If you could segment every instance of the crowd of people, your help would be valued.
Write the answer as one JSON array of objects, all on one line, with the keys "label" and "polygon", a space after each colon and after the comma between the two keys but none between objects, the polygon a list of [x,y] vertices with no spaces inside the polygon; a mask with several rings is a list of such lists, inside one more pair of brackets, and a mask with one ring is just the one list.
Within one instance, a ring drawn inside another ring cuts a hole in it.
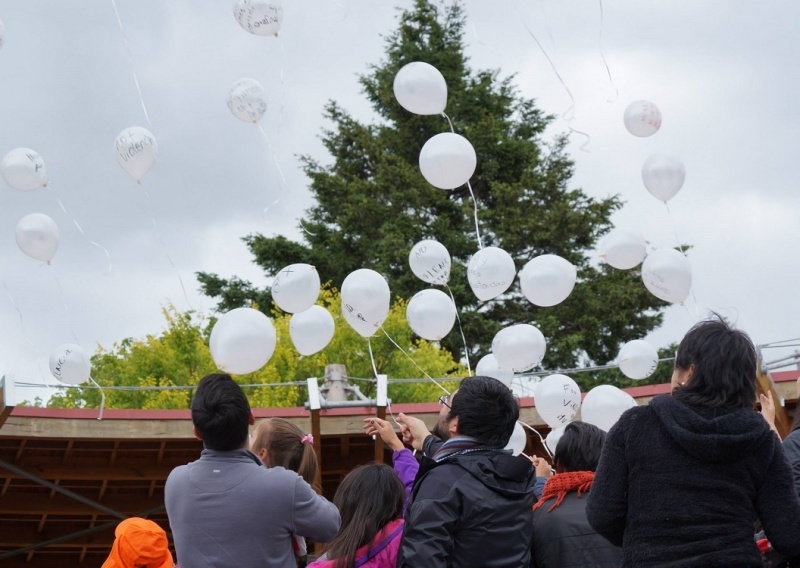
[{"label": "crowd of people", "polygon": [[[437,422],[431,433],[420,418],[398,414],[399,433],[388,420],[365,418],[364,433],[381,438],[392,452],[393,465],[369,464],[356,467],[342,481],[331,503],[320,494],[320,472],[311,437],[289,421],[273,418],[256,423],[244,393],[228,374],[211,374],[201,380],[190,405],[195,434],[205,444],[199,460],[172,470],[165,487],[165,500],[177,561],[182,568],[368,568],[445,567],[518,568],[647,566],[680,567],[760,567],[775,562],[793,566],[800,549],[800,417],[782,444],[774,426],[774,402],[761,395],[761,414],[755,410],[757,352],[747,335],[717,318],[696,324],[682,340],[676,355],[672,394],[657,396],[647,405],[627,410],[609,432],[576,420],[566,427],[550,462],[542,457],[513,456],[505,447],[519,418],[519,404],[507,386],[491,377],[466,377],[455,392],[443,397]],[[105,568],[169,568],[175,566],[164,530],[149,520],[133,518],[121,522]],[[307,540],[323,544],[320,556],[309,563]]]}]

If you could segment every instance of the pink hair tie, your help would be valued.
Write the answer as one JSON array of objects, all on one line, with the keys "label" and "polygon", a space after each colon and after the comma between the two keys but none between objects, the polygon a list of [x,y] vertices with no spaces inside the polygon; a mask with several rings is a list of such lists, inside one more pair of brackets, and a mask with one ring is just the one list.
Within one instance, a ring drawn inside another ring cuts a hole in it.
[{"label": "pink hair tie", "polygon": [[311,434],[307,434],[301,438],[301,444],[304,443],[312,444],[313,446],[314,441],[313,437]]}]

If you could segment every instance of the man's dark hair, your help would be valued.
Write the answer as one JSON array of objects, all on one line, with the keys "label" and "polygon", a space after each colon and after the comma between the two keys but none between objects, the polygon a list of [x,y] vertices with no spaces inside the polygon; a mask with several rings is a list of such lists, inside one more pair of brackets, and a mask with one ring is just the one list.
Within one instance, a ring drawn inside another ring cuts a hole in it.
[{"label": "man's dark hair", "polygon": [[510,389],[498,380],[487,376],[466,377],[461,383],[455,396],[451,397],[451,407],[447,420],[458,417],[458,434],[475,438],[483,445],[495,447],[506,447],[519,416],[519,404]]},{"label": "man's dark hair", "polygon": [[192,421],[202,438],[206,448],[218,451],[229,451],[241,448],[247,440],[249,427],[250,407],[246,397],[240,386],[228,374],[209,374],[200,381],[191,402]]},{"label": "man's dark hair", "polygon": [[562,435],[557,444],[554,457],[554,463],[558,472],[589,471],[596,471],[599,461],[606,434],[603,430],[594,425],[584,422],[576,421],[567,424]]},{"label": "man's dark hair", "polygon": [[676,355],[675,368],[681,371],[687,371],[693,366],[690,378],[673,392],[674,396],[688,403],[702,406],[720,408],[753,408],[756,400],[756,387],[757,359],[756,350],[749,336],[741,330],[733,329],[723,318],[717,318],[700,322],[693,326],[680,342]]}]

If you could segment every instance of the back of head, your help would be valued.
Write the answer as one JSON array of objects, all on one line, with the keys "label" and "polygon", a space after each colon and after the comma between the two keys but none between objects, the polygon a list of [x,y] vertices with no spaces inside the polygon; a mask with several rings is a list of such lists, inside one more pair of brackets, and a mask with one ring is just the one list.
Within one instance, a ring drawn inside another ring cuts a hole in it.
[{"label": "back of head", "polygon": [[355,553],[360,547],[370,543],[387,523],[402,517],[405,493],[404,485],[392,468],[388,465],[372,463],[356,467],[344,478],[336,492],[333,502],[340,511],[341,519],[340,529],[336,536],[326,547],[326,553],[330,559],[337,559],[337,568],[346,568],[352,565]]},{"label": "back of head", "polygon": [[700,322],[691,328],[681,341],[676,354],[675,369],[681,371],[690,371],[690,376],[684,385],[678,387],[673,393],[675,397],[695,405],[719,408],[753,408],[756,398],[755,382],[757,370],[757,357],[755,347],[747,334],[730,326],[724,319],[717,318]]},{"label": "back of head", "polygon": [[474,376],[463,379],[451,401],[451,408],[448,419],[458,416],[458,434],[472,437],[482,444],[495,447],[504,447],[508,442],[519,417],[519,405],[511,390],[499,380],[486,376]]},{"label": "back of head", "polygon": [[256,454],[265,449],[269,457],[269,467],[282,467],[296,472],[320,494],[321,490],[319,480],[320,472],[316,454],[310,437],[305,434],[298,426],[288,420],[281,418],[273,418],[260,421],[256,427],[250,447]]},{"label": "back of head", "polygon": [[108,558],[101,568],[171,568],[175,565],[168,547],[168,541],[165,531],[158,525],[152,521],[137,517],[133,517],[124,520],[118,525],[115,531],[115,540]]},{"label": "back of head", "polygon": [[603,430],[594,425],[584,422],[576,421],[567,424],[561,437],[558,441],[554,457],[554,463],[558,472],[589,471],[596,471],[599,461],[606,434]]},{"label": "back of head", "polygon": [[240,386],[228,374],[211,374],[206,376],[199,382],[191,403],[192,422],[200,435],[206,448],[218,451],[231,451],[242,447],[247,442],[250,419],[250,407],[246,397]]}]

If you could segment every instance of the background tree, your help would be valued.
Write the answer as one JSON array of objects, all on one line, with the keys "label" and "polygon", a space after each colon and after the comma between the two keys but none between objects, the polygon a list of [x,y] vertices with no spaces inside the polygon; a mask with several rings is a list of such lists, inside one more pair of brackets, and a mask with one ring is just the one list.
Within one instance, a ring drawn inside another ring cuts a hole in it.
[{"label": "background tree", "polygon": [[[443,7],[419,0],[399,17],[399,28],[387,38],[386,59],[359,80],[379,120],[371,124],[359,122],[333,101],[326,106],[324,116],[334,127],[324,130],[322,140],[333,161],[327,164],[310,156],[300,157],[315,201],[302,221],[304,243],[254,233],[244,238],[259,265],[271,276],[290,263],[303,262],[315,265],[321,276],[338,286],[352,270],[369,267],[385,275],[395,296],[408,299],[425,286],[408,269],[408,254],[415,241],[434,237],[446,246],[453,260],[451,285],[473,362],[489,351],[492,338],[502,328],[513,323],[535,323],[547,337],[548,349],[542,366],[552,369],[612,361],[621,343],[642,337],[661,323],[664,304],[645,290],[637,271],[619,271],[592,261],[596,241],[612,227],[611,215],[623,205],[618,196],[596,199],[569,187],[574,162],[566,155],[567,137],[559,136],[547,144],[541,137],[552,119],[516,91],[512,77],[498,80],[498,71],[471,71],[464,53],[463,32],[466,18],[459,4]],[[500,298],[480,304],[468,286],[466,263],[479,248],[473,219],[473,205],[467,187],[445,192],[431,186],[422,178],[418,165],[419,150],[431,136],[450,129],[443,117],[414,115],[403,109],[392,94],[393,77],[404,64],[422,60],[442,71],[449,89],[447,108],[456,132],[468,138],[478,154],[478,167],[470,181],[478,206],[483,245],[499,246],[511,254],[518,270],[532,257],[547,253],[558,254],[578,266],[578,283],[570,297],[557,307],[539,308],[527,302],[516,285]],[[226,310],[268,297],[268,291],[236,278],[228,281],[214,274],[198,273],[204,293],[219,300],[218,309]],[[452,333],[441,343],[459,358],[464,353],[459,333]]]}]

